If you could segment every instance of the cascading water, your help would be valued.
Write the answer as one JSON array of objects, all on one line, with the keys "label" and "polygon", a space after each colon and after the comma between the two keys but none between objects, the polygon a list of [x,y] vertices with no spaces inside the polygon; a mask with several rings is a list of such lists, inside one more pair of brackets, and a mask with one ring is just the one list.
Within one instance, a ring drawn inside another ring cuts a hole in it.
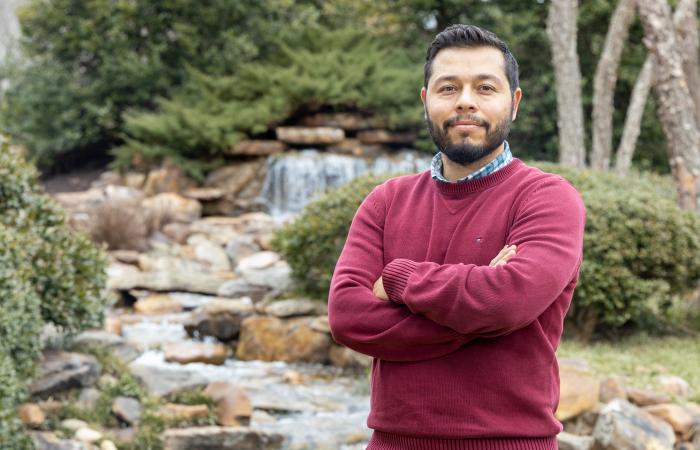
[{"label": "cascading water", "polygon": [[395,173],[399,172],[414,173],[428,169],[430,164],[430,155],[408,151],[399,152],[394,155],[384,155],[371,159],[309,150],[286,152],[279,156],[270,156],[267,161],[267,173],[261,197],[273,217],[280,219],[301,212],[304,206],[317,195],[329,188],[343,185],[355,178],[368,173]]}]

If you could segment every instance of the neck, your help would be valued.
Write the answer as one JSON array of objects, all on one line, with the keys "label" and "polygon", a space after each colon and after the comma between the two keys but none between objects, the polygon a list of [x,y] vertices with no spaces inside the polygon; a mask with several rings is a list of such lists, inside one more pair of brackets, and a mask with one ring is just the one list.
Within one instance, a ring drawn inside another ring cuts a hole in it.
[{"label": "neck", "polygon": [[498,157],[503,152],[505,147],[504,143],[502,143],[489,154],[478,160],[466,165],[456,163],[451,160],[443,153],[441,157],[443,165],[443,176],[449,181],[454,181],[465,177],[477,170],[483,167]]}]

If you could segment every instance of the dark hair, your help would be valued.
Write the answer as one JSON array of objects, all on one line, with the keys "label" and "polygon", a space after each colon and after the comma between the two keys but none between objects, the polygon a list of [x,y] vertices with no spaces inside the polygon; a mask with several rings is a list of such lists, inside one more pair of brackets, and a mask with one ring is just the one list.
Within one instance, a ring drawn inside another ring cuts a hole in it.
[{"label": "dark hair", "polygon": [[448,27],[438,34],[432,42],[427,51],[426,60],[424,67],[424,87],[427,88],[429,79],[432,74],[432,63],[437,54],[443,49],[456,47],[459,48],[482,47],[487,46],[499,49],[504,54],[505,68],[505,72],[510,86],[511,96],[519,85],[519,78],[518,63],[504,42],[496,35],[492,32],[473,25],[456,24]]}]

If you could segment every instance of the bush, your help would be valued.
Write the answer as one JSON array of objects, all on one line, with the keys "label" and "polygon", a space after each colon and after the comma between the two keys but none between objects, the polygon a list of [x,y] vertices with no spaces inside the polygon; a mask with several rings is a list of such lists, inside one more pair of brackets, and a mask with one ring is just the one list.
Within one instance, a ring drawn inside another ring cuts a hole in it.
[{"label": "bush", "polygon": [[84,236],[76,235],[64,224],[64,216],[38,184],[36,170],[8,148],[5,143],[0,143],[0,242],[4,243],[0,249],[0,407],[0,448],[15,449],[32,448],[18,432],[20,428],[14,415],[14,407],[25,398],[27,384],[31,378],[41,347],[40,335],[44,324],[50,322],[67,333],[74,333],[91,326],[98,326],[102,323],[105,300],[101,293],[105,283],[105,256]]},{"label": "bush", "polygon": [[0,121],[5,131],[27,146],[42,166],[50,166],[56,156],[75,149],[103,149],[121,141],[123,111],[133,107],[153,109],[156,96],[167,96],[186,79],[188,66],[213,74],[233,73],[240,64],[267,54],[270,40],[279,33],[280,29],[298,27],[304,19],[313,20],[312,7],[284,1],[214,0],[202,4],[188,0],[152,1],[75,0],[31,0],[18,11],[22,34],[20,43],[25,63],[21,68],[5,67],[10,85],[0,109]]},{"label": "bush", "polygon": [[233,76],[212,76],[196,71],[191,72],[188,83],[171,99],[160,99],[158,112],[131,112],[126,115],[127,144],[115,150],[118,168],[128,166],[135,160],[156,163],[168,156],[196,176],[197,160],[200,170],[208,167],[203,162],[214,165],[240,140],[266,131],[300,111],[324,108],[359,111],[369,115],[381,114],[391,127],[415,127],[422,122],[421,106],[417,96],[421,86],[421,65],[412,63],[404,52],[394,50],[390,53],[361,30],[348,28],[329,30],[316,26],[300,32],[283,34],[277,44],[278,51],[265,61],[245,64]]},{"label": "bush", "polygon": [[36,169],[17,155],[4,148],[0,152],[0,224],[21,232],[26,241],[27,261],[31,266],[30,281],[42,298],[42,319],[57,325],[67,333],[102,324],[104,301],[101,291],[106,282],[106,258],[103,252],[95,247],[88,237],[73,232],[65,223],[64,213],[49,196],[45,195],[39,183]]},{"label": "bush", "polygon": [[[578,171],[547,163],[534,163],[544,170],[562,175],[574,184],[582,195],[587,209],[587,219],[584,241],[584,258],[579,281],[567,319],[567,330],[585,338],[610,331],[619,332],[625,329],[663,330],[665,314],[680,295],[694,288],[700,275],[700,219],[693,213],[682,210],[676,205],[674,183],[667,177],[637,173],[625,178],[608,173],[600,173],[588,170]],[[308,294],[320,298],[326,297],[335,264],[344,243],[353,215],[364,197],[387,177],[371,176],[357,179],[345,186],[332,191],[308,205],[299,218],[276,231],[273,246],[289,261],[296,284]]]}]

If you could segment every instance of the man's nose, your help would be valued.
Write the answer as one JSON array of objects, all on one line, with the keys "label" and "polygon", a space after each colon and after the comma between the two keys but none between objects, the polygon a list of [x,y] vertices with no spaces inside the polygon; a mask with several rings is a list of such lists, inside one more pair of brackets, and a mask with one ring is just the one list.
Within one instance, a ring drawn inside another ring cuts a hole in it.
[{"label": "man's nose", "polygon": [[459,98],[458,96],[457,101],[455,106],[457,111],[476,111],[477,109],[476,99],[474,93],[470,89],[466,88],[460,92]]}]

